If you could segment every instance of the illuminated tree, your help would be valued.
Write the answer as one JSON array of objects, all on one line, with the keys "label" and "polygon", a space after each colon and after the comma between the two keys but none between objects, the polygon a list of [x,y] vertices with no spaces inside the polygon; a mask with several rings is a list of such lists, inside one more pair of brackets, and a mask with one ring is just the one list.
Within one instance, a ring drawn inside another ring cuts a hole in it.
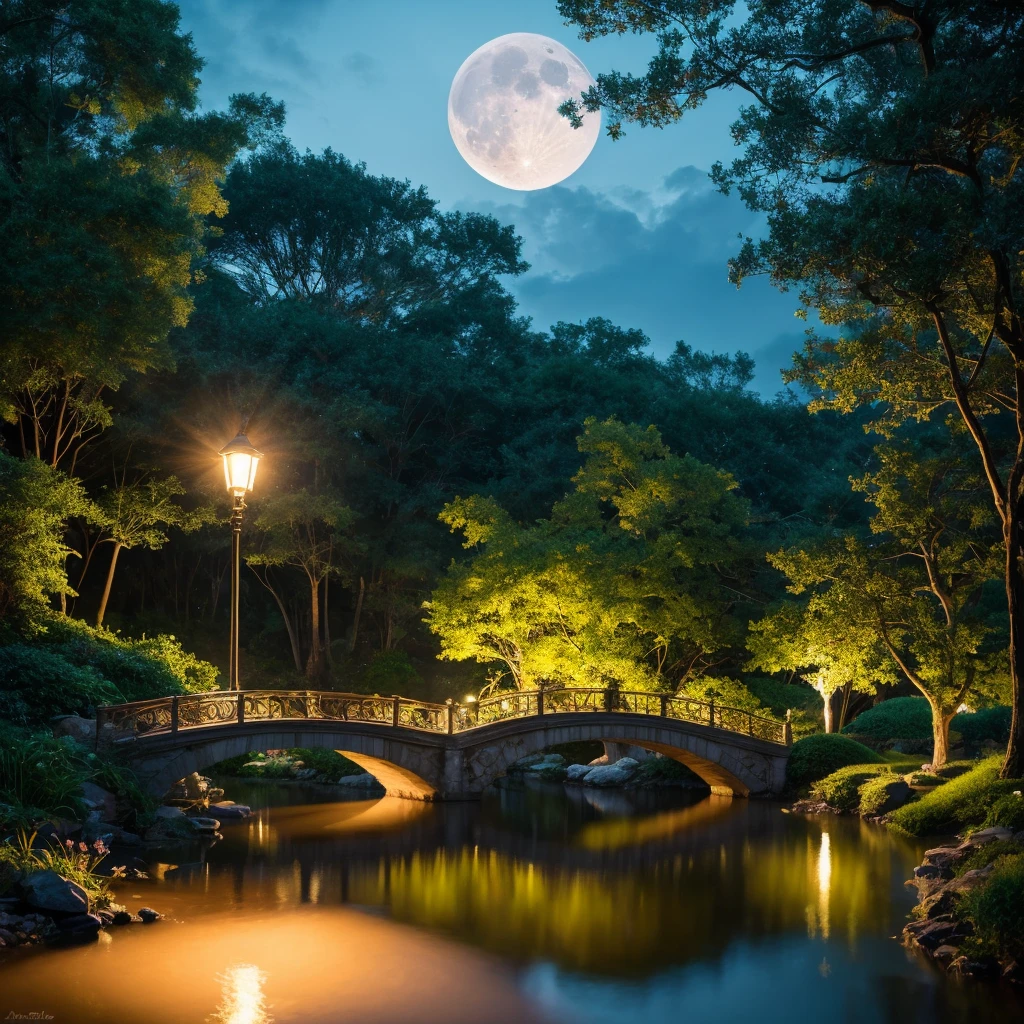
[{"label": "illuminated tree", "polygon": [[736,484],[726,475],[687,456],[672,455],[655,428],[588,420],[578,444],[586,462],[573,479],[574,490],[554,506],[550,519],[528,526],[517,525],[493,499],[477,496],[448,503],[441,519],[465,535],[465,546],[479,551],[465,563],[453,563],[435,591],[430,606],[429,626],[440,637],[443,659],[500,663],[516,688],[547,684],[667,688],[678,686],[711,667],[719,650],[735,640],[731,595],[720,574],[740,560],[747,505],[732,493]]},{"label": "illuminated tree", "polygon": [[816,308],[826,324],[845,326],[842,337],[812,337],[792,374],[818,394],[811,409],[869,410],[879,431],[889,434],[905,421],[939,416],[973,440],[1003,538],[1013,716],[1003,775],[1024,775],[1024,423],[1024,225],[1021,170],[1024,153],[1024,114],[1017,99],[1024,87],[1024,9],[1018,4],[934,0],[913,4],[893,0],[754,3],[744,7],[731,0],[559,0],[559,9],[588,38],[630,31],[657,34],[659,51],[643,76],[606,74],[581,102],[568,102],[563,111],[574,121],[603,106],[616,136],[627,122],[662,126],[678,120],[718,89],[735,89],[747,99],[732,134],[744,151],[728,168],[716,166],[714,176],[725,191],[735,187],[749,206],[768,215],[767,238],[746,243],[732,266],[735,280],[766,272],[782,288],[799,282],[806,305]]}]

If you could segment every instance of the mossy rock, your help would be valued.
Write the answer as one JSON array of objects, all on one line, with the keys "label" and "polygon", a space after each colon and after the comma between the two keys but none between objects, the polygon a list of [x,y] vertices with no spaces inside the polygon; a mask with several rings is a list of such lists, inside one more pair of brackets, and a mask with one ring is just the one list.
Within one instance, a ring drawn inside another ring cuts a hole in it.
[{"label": "mossy rock", "polygon": [[910,786],[904,779],[894,775],[884,774],[868,780],[860,787],[858,809],[861,816],[872,817],[890,813],[905,804],[911,796],[912,791]]}]

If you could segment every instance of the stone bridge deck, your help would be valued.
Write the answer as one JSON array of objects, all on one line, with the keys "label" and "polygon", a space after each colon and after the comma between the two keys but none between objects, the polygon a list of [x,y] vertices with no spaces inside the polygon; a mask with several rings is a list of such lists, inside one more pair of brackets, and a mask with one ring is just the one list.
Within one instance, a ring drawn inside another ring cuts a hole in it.
[{"label": "stone bridge deck", "polygon": [[773,795],[782,788],[791,739],[789,725],[733,708],[674,695],[585,688],[506,693],[480,702],[435,704],[402,698],[308,691],[253,691],[201,693],[101,708],[98,714],[97,742],[127,749],[144,785],[158,795],[189,773],[251,750],[304,746],[336,749],[377,777],[390,795],[422,799],[474,799],[520,758],[556,744],[586,740],[611,740],[635,745],[670,756],[692,768],[717,794]]}]

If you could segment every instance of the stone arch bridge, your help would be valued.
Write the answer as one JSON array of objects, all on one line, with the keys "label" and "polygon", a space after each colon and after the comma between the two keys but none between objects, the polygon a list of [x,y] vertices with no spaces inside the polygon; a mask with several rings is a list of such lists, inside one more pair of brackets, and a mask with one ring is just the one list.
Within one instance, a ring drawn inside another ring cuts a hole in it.
[{"label": "stone arch bridge", "polygon": [[664,694],[589,688],[568,688],[506,693],[477,702],[436,704],[409,699],[329,692],[261,690],[184,695],[99,708],[96,743],[124,750],[146,788],[160,796],[179,780],[214,763],[256,749],[319,747],[337,750],[378,778],[389,795],[425,800],[475,799],[518,759],[556,744],[587,740],[618,741],[658,752],[686,764],[719,795],[768,796],[782,791],[791,738],[790,725],[710,702]]}]

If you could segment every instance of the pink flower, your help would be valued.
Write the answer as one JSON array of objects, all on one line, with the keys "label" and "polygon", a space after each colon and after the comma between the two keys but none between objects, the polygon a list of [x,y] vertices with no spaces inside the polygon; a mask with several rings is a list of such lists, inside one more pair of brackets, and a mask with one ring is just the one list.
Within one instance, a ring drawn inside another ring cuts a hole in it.
[{"label": "pink flower", "polygon": [[65,842],[66,847],[70,850],[74,848],[74,841],[68,838]]},{"label": "pink flower", "polygon": [[85,842],[81,842],[77,845],[79,845],[79,850],[83,853],[88,853],[88,847]]}]

